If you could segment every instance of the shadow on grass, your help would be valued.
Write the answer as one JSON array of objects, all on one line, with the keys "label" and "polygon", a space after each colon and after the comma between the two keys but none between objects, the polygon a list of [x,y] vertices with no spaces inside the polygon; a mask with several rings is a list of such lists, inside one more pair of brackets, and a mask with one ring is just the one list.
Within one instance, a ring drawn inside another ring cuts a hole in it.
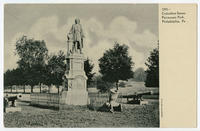
[{"label": "shadow on grass", "polygon": [[59,107],[52,106],[42,105],[33,104],[29,104],[29,106],[40,108],[47,109],[55,110],[59,110]]}]

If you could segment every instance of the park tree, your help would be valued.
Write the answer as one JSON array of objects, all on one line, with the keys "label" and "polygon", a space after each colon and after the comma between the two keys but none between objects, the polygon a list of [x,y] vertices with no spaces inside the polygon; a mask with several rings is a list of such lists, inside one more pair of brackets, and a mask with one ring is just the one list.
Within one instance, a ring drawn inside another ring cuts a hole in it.
[{"label": "park tree", "polygon": [[14,81],[13,77],[12,76],[12,70],[7,70],[4,74],[4,87],[11,86],[13,85]]},{"label": "park tree", "polygon": [[152,50],[154,51],[151,51],[150,55],[147,60],[145,64],[148,68],[146,71],[147,76],[146,77],[145,86],[150,87],[159,87],[159,49],[158,47],[154,49]]},{"label": "park tree", "polygon": [[58,87],[58,93],[59,91],[59,85],[61,85],[63,81],[62,77],[63,77],[64,74],[66,69],[65,56],[63,51],[59,51],[58,54],[51,55],[48,59],[47,68],[46,75],[47,75],[46,79],[46,83],[45,84],[49,85],[53,84],[56,85],[57,89]]},{"label": "park tree", "polygon": [[41,78],[45,76],[41,75],[42,70],[45,68],[45,62],[48,55],[48,49],[47,49],[45,41],[35,40],[33,38],[29,38],[26,36],[22,36],[16,43],[16,53],[19,57],[19,60],[17,61],[18,67],[19,68],[22,70],[24,78],[26,82],[25,83],[30,85],[31,87],[31,92],[33,92],[33,86],[42,82],[43,82],[44,78]]},{"label": "park tree", "polygon": [[113,83],[106,81],[102,79],[102,75],[96,75],[94,76],[94,80],[96,83],[96,88],[100,91],[98,92],[104,93],[108,91],[108,89],[113,88],[115,85]]},{"label": "park tree", "polygon": [[15,83],[15,76],[13,76],[14,72],[13,74],[13,70],[7,70],[4,74],[4,89],[8,89],[9,86],[11,89],[11,93],[12,91],[12,85],[16,84]]},{"label": "park tree", "polygon": [[116,42],[113,49],[106,50],[102,57],[99,60],[100,73],[102,74],[102,79],[109,82],[115,83],[116,87],[117,91],[118,90],[118,86],[119,80],[127,80],[132,77],[133,77],[133,73],[132,68],[133,70],[134,63],[131,58],[132,57],[128,55],[128,46],[124,45],[120,45],[120,44]]},{"label": "park tree", "polygon": [[146,79],[146,74],[144,68],[140,67],[141,68],[137,68],[134,73],[134,79],[135,81],[144,82]]},{"label": "park tree", "polygon": [[86,74],[87,78],[88,77],[87,81],[87,85],[90,85],[91,81],[92,83],[93,76],[96,74],[92,72],[92,71],[94,67],[94,65],[89,59],[88,57],[87,59],[84,63],[84,70]]},{"label": "park tree", "polygon": [[[26,84],[25,83],[24,79],[23,72],[20,68],[15,68],[17,69],[7,70],[4,74],[4,87],[9,87],[7,86],[11,87],[11,92],[12,90],[12,86],[15,85],[19,85],[17,86],[22,85]],[[25,93],[25,89],[24,87],[24,91]]]},{"label": "park tree", "polygon": [[46,69],[45,65],[36,64],[38,65],[34,65],[30,68],[26,70],[25,71],[24,75],[26,79],[26,85],[30,85],[31,87],[31,92],[33,92],[33,86],[35,85],[39,85],[40,89],[40,94],[41,92],[41,84],[46,82],[46,77],[48,77],[48,75],[46,73]]}]

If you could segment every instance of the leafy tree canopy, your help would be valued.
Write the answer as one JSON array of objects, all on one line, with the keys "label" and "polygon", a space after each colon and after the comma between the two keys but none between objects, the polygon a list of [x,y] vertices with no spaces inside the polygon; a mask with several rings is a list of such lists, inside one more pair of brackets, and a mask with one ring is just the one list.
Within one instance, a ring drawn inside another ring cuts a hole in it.
[{"label": "leafy tree canopy", "polygon": [[29,68],[35,65],[44,65],[45,63],[45,59],[47,58],[48,54],[48,50],[46,46],[46,43],[42,40],[43,41],[31,39],[26,36],[22,36],[16,43],[16,52],[20,58],[18,62],[17,62],[20,68],[25,69],[25,68]]},{"label": "leafy tree canopy", "polygon": [[64,74],[66,69],[65,56],[63,51],[59,51],[57,55],[54,55],[56,54],[50,56],[48,60],[47,69],[47,80],[46,84],[49,85],[51,84],[60,85],[62,84],[63,80],[62,78]]},{"label": "leafy tree canopy", "polygon": [[24,85],[25,81],[24,80],[23,71],[21,69],[17,68],[18,69],[7,70],[4,74],[4,86],[21,85]]},{"label": "leafy tree canopy", "polygon": [[103,80],[110,82],[114,82],[116,83],[116,87],[118,90],[118,81],[121,80],[126,80],[132,77],[133,77],[133,73],[132,68],[133,70],[134,63],[132,60],[131,56],[128,55],[128,46],[124,45],[120,45],[120,44],[116,42],[113,49],[106,50],[102,57],[99,60],[100,74],[101,72]]},{"label": "leafy tree canopy", "polygon": [[150,56],[148,58],[146,63],[145,63],[148,68],[146,71],[147,76],[146,77],[145,85],[148,87],[159,87],[159,50],[160,49],[156,48],[150,53]]},{"label": "leafy tree canopy", "polygon": [[43,41],[37,40],[35,40],[26,36],[22,36],[16,43],[16,53],[19,57],[18,64],[18,68],[23,71],[22,72],[24,83],[24,84],[31,85],[31,92],[33,92],[33,86],[38,84],[45,81],[44,77],[46,77],[41,73],[45,72],[45,63],[47,59],[48,54],[48,50],[46,46],[46,43],[42,40]]},{"label": "leafy tree canopy", "polygon": [[87,78],[88,76],[87,85],[89,85],[92,81],[92,79],[95,74],[95,73],[92,72],[92,71],[94,67],[94,65],[89,59],[88,57],[87,59],[84,63],[84,70],[86,74]]}]

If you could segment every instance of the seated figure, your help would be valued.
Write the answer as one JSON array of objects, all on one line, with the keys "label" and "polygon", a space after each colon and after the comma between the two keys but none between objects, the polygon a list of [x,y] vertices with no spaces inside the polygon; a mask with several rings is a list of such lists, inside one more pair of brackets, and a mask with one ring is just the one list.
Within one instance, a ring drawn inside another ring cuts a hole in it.
[{"label": "seated figure", "polygon": [[99,108],[99,111],[109,111],[113,113],[115,111],[122,111],[122,105],[116,102],[116,101],[118,97],[118,91],[113,89],[111,89],[109,93],[109,101],[103,104],[103,106]]},{"label": "seated figure", "polygon": [[[110,108],[110,112],[113,112],[115,109],[116,107],[118,111],[122,111],[121,110],[121,104],[117,103],[116,101],[118,97],[118,90],[114,89],[110,89],[109,100]],[[119,107],[120,109],[118,109]]]}]

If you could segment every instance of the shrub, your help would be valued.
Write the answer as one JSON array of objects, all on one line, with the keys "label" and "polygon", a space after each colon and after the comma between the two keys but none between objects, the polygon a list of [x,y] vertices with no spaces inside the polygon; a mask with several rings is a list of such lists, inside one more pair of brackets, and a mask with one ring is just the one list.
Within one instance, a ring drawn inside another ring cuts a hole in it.
[{"label": "shrub", "polygon": [[97,90],[98,88],[99,92],[104,93],[108,91],[110,91],[108,90],[114,87],[114,84],[109,82],[104,81],[101,76],[97,76],[96,78]]}]

